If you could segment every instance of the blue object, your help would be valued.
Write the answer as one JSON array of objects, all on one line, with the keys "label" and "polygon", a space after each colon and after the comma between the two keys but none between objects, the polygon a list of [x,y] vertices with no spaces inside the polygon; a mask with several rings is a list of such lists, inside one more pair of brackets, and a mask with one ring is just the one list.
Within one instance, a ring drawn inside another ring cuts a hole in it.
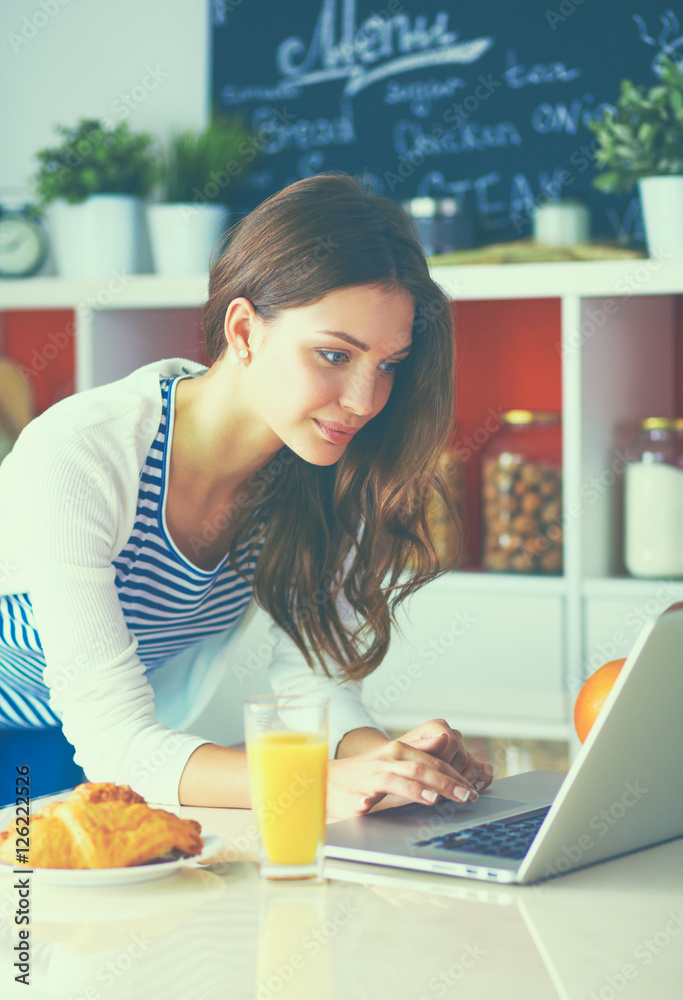
[{"label": "blue object", "polygon": [[31,799],[71,788],[87,780],[83,769],[73,761],[74,748],[65,737],[61,725],[40,729],[22,729],[0,730],[0,806],[15,805],[17,767],[29,766],[29,794]]}]

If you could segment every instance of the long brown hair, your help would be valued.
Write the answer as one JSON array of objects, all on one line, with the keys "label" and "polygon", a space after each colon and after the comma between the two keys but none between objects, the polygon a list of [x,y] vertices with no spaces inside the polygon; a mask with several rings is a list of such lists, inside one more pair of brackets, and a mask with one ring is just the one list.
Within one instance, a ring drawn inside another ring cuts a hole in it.
[{"label": "long brown hair", "polygon": [[[229,561],[237,571],[237,550],[260,525],[253,543],[264,541],[254,569],[253,592],[257,603],[289,634],[312,669],[315,665],[304,640],[305,636],[325,673],[331,674],[324,657],[329,656],[348,678],[361,678],[376,668],[386,655],[398,605],[420,587],[457,564],[459,552],[449,562],[439,561],[425,516],[432,490],[440,495],[459,530],[462,516],[450,500],[437,462],[454,435],[455,367],[453,319],[449,299],[429,275],[427,261],[410,218],[393,200],[365,191],[357,179],[335,170],[300,180],[271,195],[228,230],[226,244],[210,268],[209,295],[200,312],[206,351],[213,364],[227,348],[223,327],[228,306],[235,297],[246,296],[264,323],[273,320],[282,310],[314,303],[336,288],[372,284],[388,291],[406,289],[414,299],[413,350],[397,368],[387,405],[348,442],[340,459],[332,466],[312,466],[285,446],[260,482],[258,504],[244,505],[236,516]],[[356,629],[349,634],[339,617],[336,601],[340,592],[361,619]]]}]

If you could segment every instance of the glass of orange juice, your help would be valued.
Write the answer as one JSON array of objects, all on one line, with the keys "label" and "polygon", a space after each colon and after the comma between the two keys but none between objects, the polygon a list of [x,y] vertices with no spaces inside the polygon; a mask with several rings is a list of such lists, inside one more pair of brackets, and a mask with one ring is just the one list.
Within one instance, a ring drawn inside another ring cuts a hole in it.
[{"label": "glass of orange juice", "polygon": [[260,876],[269,880],[306,880],[323,882],[323,853],[325,838],[326,795],[328,748],[328,698],[312,695],[259,695],[246,700],[244,710],[246,748],[253,808],[260,837]]}]

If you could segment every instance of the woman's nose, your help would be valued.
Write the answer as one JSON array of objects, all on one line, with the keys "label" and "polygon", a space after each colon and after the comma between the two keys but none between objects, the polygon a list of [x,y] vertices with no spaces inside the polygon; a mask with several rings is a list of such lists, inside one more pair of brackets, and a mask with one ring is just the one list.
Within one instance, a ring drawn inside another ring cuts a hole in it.
[{"label": "woman's nose", "polygon": [[374,412],[377,391],[376,380],[370,375],[360,370],[349,376],[344,389],[340,397],[340,403],[346,408],[359,415],[368,415]]}]

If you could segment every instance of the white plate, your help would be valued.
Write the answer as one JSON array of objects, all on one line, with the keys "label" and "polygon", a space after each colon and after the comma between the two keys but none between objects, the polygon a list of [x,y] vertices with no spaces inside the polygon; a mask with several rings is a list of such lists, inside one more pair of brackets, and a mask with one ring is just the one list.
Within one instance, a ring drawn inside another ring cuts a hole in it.
[{"label": "white plate", "polygon": [[[184,866],[201,867],[200,862],[207,860],[220,851],[224,845],[222,837],[202,831],[204,847],[200,854],[190,858],[181,858],[176,861],[115,868],[80,869],[30,868],[32,878],[38,878],[42,883],[75,886],[94,886],[119,885],[163,878],[177,871]],[[0,861],[0,872],[8,870],[14,872],[25,867]]]}]

